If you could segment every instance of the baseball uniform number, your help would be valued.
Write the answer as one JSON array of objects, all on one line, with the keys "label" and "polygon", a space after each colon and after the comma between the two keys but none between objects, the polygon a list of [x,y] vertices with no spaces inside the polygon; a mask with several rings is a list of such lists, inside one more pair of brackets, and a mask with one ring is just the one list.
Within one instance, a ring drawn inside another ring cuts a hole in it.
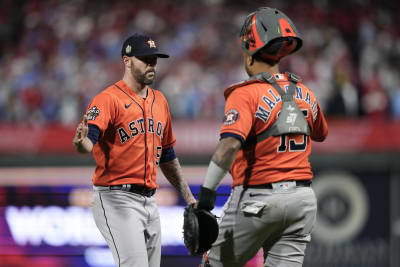
[{"label": "baseball uniform number", "polygon": [[288,138],[286,134],[279,136],[281,137],[281,141],[279,146],[278,147],[277,151],[280,152],[286,152],[287,150],[288,144],[289,146],[289,152],[295,152],[304,151],[306,150],[307,142],[307,136],[305,135],[303,135],[303,142],[301,143],[296,143],[295,139]]}]

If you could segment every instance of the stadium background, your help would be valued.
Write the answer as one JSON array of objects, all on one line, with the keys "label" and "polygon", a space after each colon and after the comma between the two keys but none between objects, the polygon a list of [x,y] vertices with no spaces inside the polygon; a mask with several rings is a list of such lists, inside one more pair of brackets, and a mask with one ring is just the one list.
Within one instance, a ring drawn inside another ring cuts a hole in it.
[{"label": "stadium background", "polygon": [[[304,39],[304,46],[298,53],[282,61],[281,69],[299,74],[317,95],[328,120],[330,133],[326,142],[313,145],[312,165],[316,176],[314,186],[319,202],[318,220],[311,244],[308,248],[304,266],[399,267],[400,263],[400,41],[399,19],[400,2],[371,0],[273,1],[184,0],[142,1],[105,1],[73,0],[69,1],[2,0],[0,6],[0,266],[112,266],[111,255],[93,223],[89,209],[91,194],[90,186],[94,163],[91,157],[74,153],[71,143],[75,128],[92,97],[111,83],[121,78],[122,66],[119,54],[122,41],[134,31],[143,31],[153,36],[161,48],[171,54],[171,59],[159,61],[155,88],[160,89],[168,99],[174,122],[174,129],[177,140],[176,151],[184,167],[184,172],[194,192],[198,192],[208,162],[218,140],[218,132],[223,113],[223,88],[246,78],[241,62],[238,33],[246,15],[260,5],[279,8],[294,20]],[[197,266],[199,258],[189,257],[183,245],[181,232],[183,204],[160,173],[160,188],[157,194],[162,217],[163,243],[162,266]],[[217,214],[230,191],[230,177],[226,177],[218,191]],[[258,254],[247,266],[262,266],[262,255]]]}]

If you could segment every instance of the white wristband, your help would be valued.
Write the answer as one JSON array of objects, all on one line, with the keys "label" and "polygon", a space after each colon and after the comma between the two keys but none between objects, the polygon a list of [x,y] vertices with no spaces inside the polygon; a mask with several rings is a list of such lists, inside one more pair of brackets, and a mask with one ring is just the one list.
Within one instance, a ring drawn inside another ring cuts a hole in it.
[{"label": "white wristband", "polygon": [[220,183],[222,179],[223,179],[227,172],[228,171],[220,167],[212,161],[211,161],[208,167],[207,173],[204,182],[202,186],[215,191]]}]

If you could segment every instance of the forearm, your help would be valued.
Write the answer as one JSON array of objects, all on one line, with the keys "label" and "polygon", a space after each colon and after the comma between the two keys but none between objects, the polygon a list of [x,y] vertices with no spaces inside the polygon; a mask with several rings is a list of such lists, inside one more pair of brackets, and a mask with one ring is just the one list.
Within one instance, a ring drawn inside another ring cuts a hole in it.
[{"label": "forearm", "polygon": [[166,178],[175,188],[179,193],[184,200],[189,204],[195,202],[195,198],[194,198],[190,189],[186,181],[183,177],[183,174],[182,169],[179,162],[177,158],[167,162],[161,163],[160,162],[160,167],[163,173]]},{"label": "forearm", "polygon": [[241,144],[238,140],[231,138],[223,138],[219,143],[215,152],[212,157],[211,161],[209,165],[203,186],[213,190],[217,188],[223,178],[229,170],[234,160],[239,149]]},{"label": "forearm", "polygon": [[78,142],[73,142],[73,145],[77,152],[78,151],[80,153],[89,153],[91,152],[93,148],[93,144],[91,140],[87,137],[85,137],[82,141]]}]

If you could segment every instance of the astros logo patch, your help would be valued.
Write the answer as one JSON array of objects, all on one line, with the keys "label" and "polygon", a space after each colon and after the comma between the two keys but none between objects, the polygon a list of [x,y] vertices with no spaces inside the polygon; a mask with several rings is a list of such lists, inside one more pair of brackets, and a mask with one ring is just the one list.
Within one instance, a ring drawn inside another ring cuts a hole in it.
[{"label": "astros logo patch", "polygon": [[234,123],[238,120],[239,116],[238,110],[232,109],[228,111],[227,111],[225,115],[224,116],[223,123],[226,125],[230,125]]},{"label": "astros logo patch", "polygon": [[95,120],[98,115],[99,115],[100,111],[96,106],[92,106],[94,107],[90,108],[87,114],[88,121],[89,120]]}]

